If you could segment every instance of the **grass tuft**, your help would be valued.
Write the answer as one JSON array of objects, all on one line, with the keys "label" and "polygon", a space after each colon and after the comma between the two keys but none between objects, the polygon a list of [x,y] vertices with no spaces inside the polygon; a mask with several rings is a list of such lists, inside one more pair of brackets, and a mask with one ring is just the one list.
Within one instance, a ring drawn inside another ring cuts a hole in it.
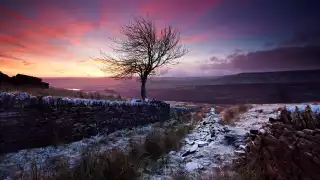
[{"label": "grass tuft", "polygon": [[178,170],[171,175],[171,180],[188,180],[190,179],[188,174],[185,170],[181,169]]},{"label": "grass tuft", "polygon": [[164,137],[164,133],[159,130],[161,129],[154,129],[146,136],[145,145],[145,149],[148,154],[152,160],[157,160],[164,152],[164,142],[163,144]]},{"label": "grass tuft", "polygon": [[222,123],[231,125],[236,121],[240,114],[247,112],[252,106],[247,104],[242,104],[240,105],[231,106],[231,107],[225,109],[220,113],[222,117]]}]

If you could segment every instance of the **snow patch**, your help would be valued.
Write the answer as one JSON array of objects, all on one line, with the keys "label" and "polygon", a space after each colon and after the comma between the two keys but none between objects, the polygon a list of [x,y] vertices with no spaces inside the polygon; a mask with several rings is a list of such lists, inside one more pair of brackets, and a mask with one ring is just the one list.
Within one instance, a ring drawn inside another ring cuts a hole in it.
[{"label": "snow patch", "polygon": [[186,165],[186,170],[189,171],[194,171],[194,170],[203,168],[204,167],[200,164],[195,162],[188,162]]},{"label": "snow patch", "polygon": [[215,108],[213,107],[211,107],[210,112],[210,114],[215,114]]},{"label": "snow patch", "polygon": [[[294,112],[296,108],[297,106],[300,112],[301,111],[305,110],[305,108],[306,108],[308,104],[301,104],[297,105],[288,105],[284,107],[289,111]],[[320,112],[320,105],[315,105],[309,104],[310,107],[313,113],[315,113],[319,114]]]}]

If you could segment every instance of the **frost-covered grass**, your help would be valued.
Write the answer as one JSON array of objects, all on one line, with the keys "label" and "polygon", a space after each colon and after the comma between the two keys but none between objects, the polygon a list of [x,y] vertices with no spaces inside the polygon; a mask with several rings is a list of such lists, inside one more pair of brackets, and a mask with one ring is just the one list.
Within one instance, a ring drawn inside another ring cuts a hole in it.
[{"label": "frost-covered grass", "polygon": [[169,120],[168,122],[151,124],[147,126],[142,126],[130,129],[125,129],[106,135],[101,134],[90,138],[68,144],[31,149],[22,150],[16,153],[10,153],[0,157],[0,168],[6,175],[13,176],[23,179],[33,180],[44,179],[95,179],[121,179],[125,180],[134,179],[147,167],[149,167],[160,158],[167,153],[180,147],[180,140],[189,132],[192,125],[186,121]]},{"label": "frost-covered grass", "polygon": [[116,147],[125,150],[129,143],[131,137],[137,138],[141,138],[151,130],[152,126],[148,125],[134,128],[131,130],[125,129],[106,135],[102,134],[88,138],[75,142],[54,147],[55,146],[50,146],[41,148],[27,149],[19,151],[20,152],[6,154],[0,157],[0,169],[7,175],[13,175],[9,172],[21,172],[27,174],[32,171],[32,166],[36,165],[36,167],[42,169],[43,171],[50,172],[53,160],[54,161],[57,159],[65,159],[67,168],[72,168],[76,166],[79,162],[84,154],[93,150],[99,152],[103,152]]},{"label": "frost-covered grass", "polygon": [[[80,180],[95,179],[107,179],[105,180],[114,179],[131,180],[139,177],[142,170],[149,165],[151,161],[156,162],[160,157],[174,149],[178,148],[181,138],[188,132],[190,127],[185,125],[181,125],[176,129],[174,128],[170,130],[161,130],[152,129],[146,136],[144,140],[140,139],[136,142],[133,140],[129,140],[129,149],[116,147],[110,149],[102,150],[92,149],[82,154],[77,164],[72,167],[68,166],[63,159],[55,165],[53,169],[47,170],[39,166],[31,161],[29,171],[20,173],[18,177],[26,178],[31,180],[44,179],[50,179],[54,180],[59,179]],[[35,169],[37,169],[35,174]]]}]

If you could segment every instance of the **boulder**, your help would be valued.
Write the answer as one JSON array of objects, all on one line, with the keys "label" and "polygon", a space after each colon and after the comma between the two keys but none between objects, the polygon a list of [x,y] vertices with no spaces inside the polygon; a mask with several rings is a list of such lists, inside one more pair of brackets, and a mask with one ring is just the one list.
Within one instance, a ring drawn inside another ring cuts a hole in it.
[{"label": "boulder", "polygon": [[270,123],[274,123],[278,121],[278,120],[271,117],[269,117],[269,121]]},{"label": "boulder", "polygon": [[199,149],[201,147],[207,146],[209,143],[206,141],[197,141],[194,143],[198,144]]},{"label": "boulder", "polygon": [[186,143],[190,145],[193,145],[194,143],[194,141],[189,140],[191,139],[185,138]]},{"label": "boulder", "polygon": [[192,145],[188,151],[191,152],[196,152],[198,148],[198,144],[194,144],[193,147]]},{"label": "boulder", "polygon": [[223,127],[224,132],[230,132],[230,129],[226,126]]},{"label": "boulder", "polygon": [[211,138],[215,137],[215,129],[211,129],[210,132],[210,136]]},{"label": "boulder", "polygon": [[187,150],[186,152],[182,154],[182,158],[183,157],[187,156],[196,152],[198,148],[198,144],[195,144],[188,149]]},{"label": "boulder", "polygon": [[193,171],[198,169],[202,169],[204,167],[202,165],[196,162],[188,162],[185,167],[186,170],[189,171]]},{"label": "boulder", "polygon": [[224,136],[227,144],[230,145],[234,145],[238,138],[236,134],[230,134],[232,133],[228,134],[227,134]]},{"label": "boulder", "polygon": [[257,135],[259,132],[259,130],[255,129],[251,129],[250,131],[250,135],[251,134]]}]

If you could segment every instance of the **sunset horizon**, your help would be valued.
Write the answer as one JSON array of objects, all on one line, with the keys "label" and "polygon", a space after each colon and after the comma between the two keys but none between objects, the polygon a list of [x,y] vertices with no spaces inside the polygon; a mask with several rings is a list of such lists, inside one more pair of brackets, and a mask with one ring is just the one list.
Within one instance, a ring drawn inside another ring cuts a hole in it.
[{"label": "sunset horizon", "polygon": [[187,55],[177,60],[179,64],[175,66],[161,67],[159,71],[160,76],[175,77],[219,76],[244,72],[296,70],[303,69],[320,69],[320,65],[318,60],[320,47],[320,27],[317,21],[317,10],[316,1],[310,1],[303,3],[296,1],[264,1],[258,2],[250,0],[233,1],[227,0],[205,0],[200,3],[191,0],[183,1],[151,1],[139,0],[134,2],[122,0],[116,1],[105,1],[99,0],[78,2],[73,0],[65,1],[17,0],[13,1],[1,1],[0,8],[4,15],[0,19],[0,71],[11,76],[19,73],[40,77],[107,77],[111,75],[100,70],[100,63],[92,59],[101,57],[100,51],[111,53],[109,46],[113,44],[109,38],[122,38],[120,31],[120,26],[125,25],[137,16],[147,17],[156,23],[157,29],[169,24],[181,32],[181,43],[191,50]]}]

